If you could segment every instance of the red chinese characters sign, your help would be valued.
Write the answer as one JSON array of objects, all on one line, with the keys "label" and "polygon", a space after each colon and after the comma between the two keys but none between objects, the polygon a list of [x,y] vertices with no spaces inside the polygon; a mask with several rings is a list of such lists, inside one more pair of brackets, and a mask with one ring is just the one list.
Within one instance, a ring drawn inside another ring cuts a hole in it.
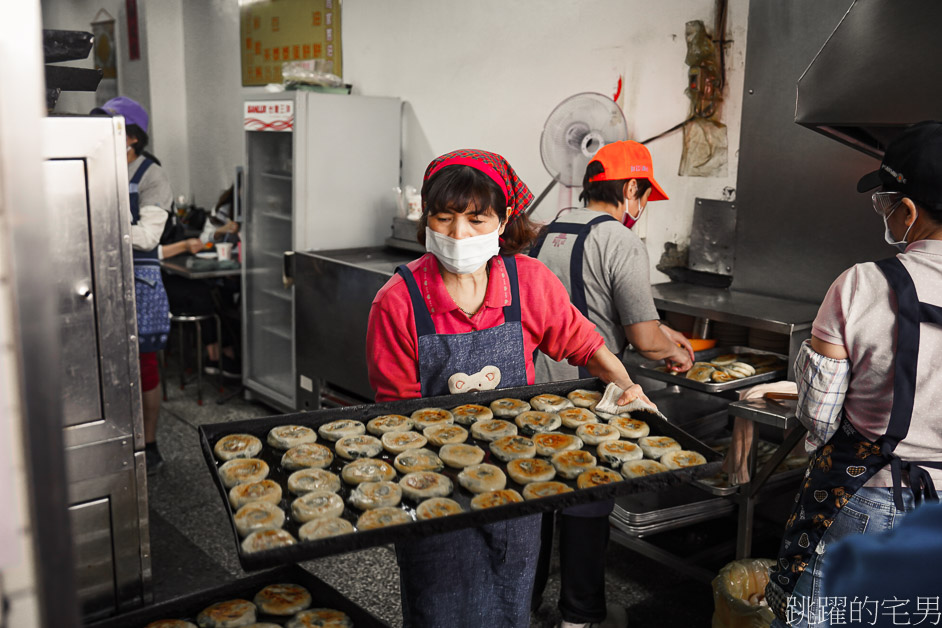
[{"label": "red chinese characters sign", "polygon": [[244,105],[244,131],[293,131],[294,103],[290,100],[271,100],[269,101],[247,101]]},{"label": "red chinese characters sign", "polygon": [[340,0],[264,0],[241,5],[241,33],[242,85],[249,86],[282,82],[282,63],[296,60],[319,59],[332,62],[332,73],[342,77],[341,24]]}]

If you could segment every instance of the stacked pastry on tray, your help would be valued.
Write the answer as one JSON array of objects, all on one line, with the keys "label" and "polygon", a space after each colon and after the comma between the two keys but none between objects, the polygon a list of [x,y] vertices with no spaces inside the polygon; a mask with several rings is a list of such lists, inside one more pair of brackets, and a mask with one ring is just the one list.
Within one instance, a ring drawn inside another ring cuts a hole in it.
[{"label": "stacked pastry on tray", "polygon": [[[342,628],[353,628],[354,624],[346,614],[338,610],[326,608],[311,608],[313,600],[309,591],[303,586],[287,583],[267,585],[255,595],[252,601],[244,599],[231,599],[212,604],[201,611],[196,618],[196,624],[180,619],[165,619],[149,623],[143,628],[198,628],[225,628],[239,626],[255,628],[309,628],[317,627]],[[266,623],[265,618],[275,620]]]},{"label": "stacked pastry on tray", "polygon": [[774,355],[751,353],[730,353],[717,356],[708,361],[697,361],[688,371],[682,372],[673,371],[665,367],[656,367],[661,371],[684,376],[688,379],[703,383],[713,382],[722,383],[785,369],[787,365],[784,360]]},{"label": "stacked pastry on tray", "polygon": [[[651,435],[648,423],[626,414],[607,414],[594,409],[602,394],[592,390],[575,390],[566,395],[540,394],[527,401],[505,397],[485,405],[467,404],[450,409],[425,407],[408,415],[381,415],[364,422],[348,419],[326,422],[315,429],[298,425],[279,425],[265,437],[277,475],[285,475],[284,486],[269,476],[272,467],[258,456],[264,449],[260,438],[247,434],[229,434],[214,444],[220,479],[229,492],[235,526],[248,553],[372,529],[463,513],[466,508],[456,499],[455,490],[464,489],[462,501],[474,511],[573,491],[572,485],[582,489],[706,463],[698,452],[686,451],[671,437]],[[289,518],[299,526],[296,537],[283,527]],[[517,487],[508,488],[508,476]]]}]

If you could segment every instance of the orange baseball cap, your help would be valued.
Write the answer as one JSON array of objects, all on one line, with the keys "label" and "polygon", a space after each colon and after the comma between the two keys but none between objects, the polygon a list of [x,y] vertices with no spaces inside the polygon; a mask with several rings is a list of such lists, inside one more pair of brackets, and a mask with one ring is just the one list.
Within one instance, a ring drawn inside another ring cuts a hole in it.
[{"label": "orange baseball cap", "polygon": [[592,177],[589,182],[604,181],[612,181],[632,179],[646,179],[651,183],[652,189],[649,201],[668,200],[667,195],[653,177],[653,167],[650,153],[644,145],[634,141],[621,141],[608,144],[599,149],[591,161],[599,161],[603,166],[605,171]]}]

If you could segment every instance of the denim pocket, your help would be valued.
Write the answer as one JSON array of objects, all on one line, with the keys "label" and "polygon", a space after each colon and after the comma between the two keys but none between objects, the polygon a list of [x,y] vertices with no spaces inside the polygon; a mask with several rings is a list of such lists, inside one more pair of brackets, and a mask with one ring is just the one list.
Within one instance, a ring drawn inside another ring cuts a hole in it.
[{"label": "denim pocket", "polygon": [[854,508],[855,504],[851,501],[841,509],[822,538],[822,542],[826,545],[838,540],[854,534],[861,534],[866,532],[870,518],[869,514],[861,511]]}]

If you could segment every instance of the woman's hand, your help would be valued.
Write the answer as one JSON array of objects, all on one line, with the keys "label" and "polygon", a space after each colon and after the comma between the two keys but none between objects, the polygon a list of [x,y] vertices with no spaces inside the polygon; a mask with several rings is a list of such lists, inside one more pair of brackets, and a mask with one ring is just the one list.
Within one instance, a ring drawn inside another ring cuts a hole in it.
[{"label": "woman's hand", "polygon": [[214,238],[217,239],[225,237],[227,235],[237,234],[240,229],[239,223],[233,221],[229,221],[224,225],[216,229],[214,233]]},{"label": "woman's hand", "polygon": [[691,344],[687,338],[682,334],[660,322],[659,328],[663,335],[675,346],[679,345],[678,349],[682,349],[682,351],[676,351],[665,359],[667,366],[673,370],[683,372],[689,370],[692,366],[695,359],[694,352]]},{"label": "woman's hand", "polygon": [[197,238],[189,238],[184,241],[186,250],[191,254],[195,254],[201,251],[204,246],[201,240]]},{"label": "woman's hand", "polygon": [[[655,408],[657,406],[647,398],[639,384],[631,383],[628,387],[624,389],[624,392],[615,403],[620,406],[627,405],[637,398]],[[624,388],[621,384],[615,383],[620,387]]]},{"label": "woman's hand", "polygon": [[585,366],[590,373],[608,383],[613,383],[625,391],[617,401],[616,405],[625,405],[636,399],[639,399],[655,408],[657,408],[644,393],[641,387],[633,382],[629,376],[621,360],[603,345],[596,352]]}]

